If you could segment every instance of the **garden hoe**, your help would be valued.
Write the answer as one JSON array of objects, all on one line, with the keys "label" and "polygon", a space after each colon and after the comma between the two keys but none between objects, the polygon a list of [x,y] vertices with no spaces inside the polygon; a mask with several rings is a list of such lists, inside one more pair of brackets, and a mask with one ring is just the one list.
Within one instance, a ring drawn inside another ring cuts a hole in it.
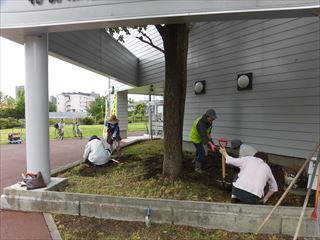
[{"label": "garden hoe", "polygon": [[[224,190],[231,191],[232,187],[232,183],[225,181],[226,171],[226,166],[225,164],[226,160],[224,156],[221,156],[222,170],[222,180],[217,180],[217,181],[219,184],[221,189]],[[219,147],[223,147],[223,148],[227,147],[228,141],[225,139],[220,138],[219,140],[218,138],[219,143]]]}]

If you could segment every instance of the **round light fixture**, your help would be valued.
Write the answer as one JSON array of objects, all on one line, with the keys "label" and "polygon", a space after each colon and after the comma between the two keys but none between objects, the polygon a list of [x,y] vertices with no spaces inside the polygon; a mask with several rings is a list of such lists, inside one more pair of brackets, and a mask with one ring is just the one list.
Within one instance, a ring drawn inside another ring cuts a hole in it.
[{"label": "round light fixture", "polygon": [[196,82],[194,86],[194,90],[196,94],[198,94],[202,92],[204,88],[204,86],[202,82]]},{"label": "round light fixture", "polygon": [[247,90],[252,89],[252,73],[245,73],[243,74],[239,74],[237,77],[237,90],[241,91],[242,90]]},{"label": "round light fixture", "polygon": [[241,75],[238,79],[238,86],[241,88],[247,88],[250,82],[250,80],[248,76],[246,75]]}]

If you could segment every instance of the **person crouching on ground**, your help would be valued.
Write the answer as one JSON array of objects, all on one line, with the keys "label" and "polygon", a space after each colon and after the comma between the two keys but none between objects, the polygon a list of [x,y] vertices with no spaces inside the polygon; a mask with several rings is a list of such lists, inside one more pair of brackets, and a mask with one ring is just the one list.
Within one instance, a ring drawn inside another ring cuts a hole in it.
[{"label": "person crouching on ground", "polygon": [[239,158],[247,156],[254,156],[258,151],[253,147],[247,144],[244,144],[241,140],[237,139],[233,139],[231,142],[231,146],[230,148],[236,152],[239,157]]},{"label": "person crouching on ground", "polygon": [[111,115],[107,122],[105,124],[106,139],[106,141],[111,147],[111,151],[113,151],[113,143],[116,142],[116,150],[119,151],[120,149],[120,143],[121,139],[120,134],[119,121],[115,115]]},{"label": "person crouching on ground", "polygon": [[215,146],[214,145],[211,136],[212,126],[213,122],[217,117],[216,112],[212,109],[208,109],[205,114],[198,117],[194,122],[189,136],[191,141],[194,145],[196,149],[195,170],[195,172],[199,173],[203,173],[203,166],[205,158],[205,152],[203,144],[208,144],[212,151],[214,151]]},{"label": "person crouching on ground", "polygon": [[[221,147],[219,151],[225,158],[227,164],[230,164],[240,168],[240,172],[238,174],[235,178],[233,183],[232,192],[231,202],[235,203],[239,201],[250,204],[256,204],[261,203],[265,204],[268,200],[274,193],[278,191],[278,187],[269,165],[267,164],[268,160],[267,154],[262,152],[258,152],[253,156],[248,156],[240,158],[236,158],[230,157],[227,153],[225,148]],[[269,189],[266,195],[264,195],[264,187],[268,184]]]},{"label": "person crouching on ground", "polygon": [[91,136],[85,148],[83,156],[83,159],[91,165],[94,166],[106,164],[108,162],[112,152],[109,148],[104,149],[106,148],[105,147],[102,141],[96,135],[92,135],[94,136]]}]

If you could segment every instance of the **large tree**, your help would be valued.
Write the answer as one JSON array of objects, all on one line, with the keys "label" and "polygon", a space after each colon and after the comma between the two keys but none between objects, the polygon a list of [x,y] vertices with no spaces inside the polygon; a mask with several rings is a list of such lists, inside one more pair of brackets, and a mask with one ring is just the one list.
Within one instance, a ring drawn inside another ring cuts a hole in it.
[{"label": "large tree", "polygon": [[[175,180],[181,175],[182,169],[182,163],[183,153],[182,149],[183,139],[183,126],[186,92],[187,70],[187,59],[189,35],[189,25],[184,23],[179,24],[171,24],[155,25],[155,26],[163,40],[163,49],[153,44],[152,39],[143,31],[147,27],[135,27],[142,35],[136,38],[145,43],[146,43],[160,51],[164,54],[165,62],[165,78],[164,101],[164,150],[163,175]],[[128,34],[130,34],[128,28],[112,28],[108,30],[111,34],[120,32],[120,30],[124,30]],[[124,39],[120,33],[120,41]]]},{"label": "large tree", "polygon": [[55,103],[51,101],[49,101],[48,105],[49,103],[49,112],[56,112],[57,111],[57,107]]},{"label": "large tree", "polygon": [[24,90],[20,90],[18,93],[18,98],[16,102],[16,110],[19,114],[19,118],[25,118],[25,92]]},{"label": "large tree", "polygon": [[162,26],[155,25],[163,40],[165,63],[165,79],[164,102],[164,151],[163,174],[173,179],[179,178],[182,170],[182,162],[183,154],[182,150],[183,138],[183,126],[186,92],[187,70],[188,37],[189,29],[188,24],[167,24]]},{"label": "large tree", "polygon": [[87,107],[87,112],[89,113],[98,120],[100,120],[104,119],[105,101],[106,101],[104,96],[99,96],[94,100],[96,101],[91,102],[88,108]]},{"label": "large tree", "polygon": [[8,95],[7,95],[4,93],[0,91],[0,108],[4,109],[8,108],[12,109],[15,108],[15,99]]}]

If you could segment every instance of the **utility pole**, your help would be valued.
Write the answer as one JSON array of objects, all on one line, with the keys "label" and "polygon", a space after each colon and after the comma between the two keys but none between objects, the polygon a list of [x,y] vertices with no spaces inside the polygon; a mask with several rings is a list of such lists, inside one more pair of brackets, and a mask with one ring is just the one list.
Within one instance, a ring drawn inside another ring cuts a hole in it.
[{"label": "utility pole", "polygon": [[152,109],[151,98],[153,91],[153,85],[150,86],[149,99],[149,129],[150,139],[153,139],[152,121]]}]

